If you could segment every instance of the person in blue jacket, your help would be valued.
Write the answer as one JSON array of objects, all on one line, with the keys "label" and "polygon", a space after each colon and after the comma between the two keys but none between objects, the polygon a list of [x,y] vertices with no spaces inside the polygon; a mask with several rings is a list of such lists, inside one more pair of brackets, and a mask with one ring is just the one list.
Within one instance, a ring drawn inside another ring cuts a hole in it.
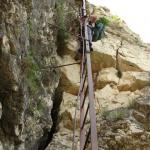
[{"label": "person in blue jacket", "polygon": [[105,24],[99,21],[98,20],[95,24],[95,26],[93,30],[93,36],[92,41],[95,42],[102,39],[105,35],[104,30],[105,32]]}]

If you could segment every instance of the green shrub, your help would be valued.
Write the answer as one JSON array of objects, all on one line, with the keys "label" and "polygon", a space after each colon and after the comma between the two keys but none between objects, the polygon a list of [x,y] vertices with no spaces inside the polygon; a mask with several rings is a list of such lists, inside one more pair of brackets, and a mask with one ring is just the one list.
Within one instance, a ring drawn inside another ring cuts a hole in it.
[{"label": "green shrub", "polygon": [[39,82],[37,74],[39,70],[39,68],[35,61],[34,60],[33,56],[32,55],[31,50],[24,59],[23,58],[22,65],[23,71],[26,77],[26,81],[28,86],[31,93],[34,94],[36,93],[39,87]]},{"label": "green shrub", "polygon": [[44,102],[43,99],[38,99],[37,102],[37,109],[41,114],[42,112],[46,106],[45,100]]},{"label": "green shrub", "polygon": [[79,35],[79,26],[80,28],[79,20],[76,13],[74,13],[76,12],[71,10],[73,9],[69,8],[69,10],[67,11],[69,11],[66,15],[67,20],[66,21],[66,25],[67,31],[72,32],[70,33],[72,34],[68,33],[68,37],[67,38],[71,36],[71,34],[77,35],[78,33]]},{"label": "green shrub", "polygon": [[107,116],[109,111],[108,110],[108,106],[104,107],[99,106],[99,111],[98,111],[101,117],[102,116],[104,117]]},{"label": "green shrub", "polygon": [[105,17],[101,17],[103,18],[99,18],[96,22],[97,23],[102,23],[106,26],[108,26],[110,21],[108,21],[110,20]]},{"label": "green shrub", "polygon": [[66,13],[65,6],[65,1],[63,0],[58,0],[57,4],[56,5],[56,11],[57,15],[56,18],[56,22],[59,28],[58,27],[57,40],[58,49],[60,49],[64,48],[64,45],[66,45],[66,40],[67,40],[69,36],[68,32],[65,31],[67,31],[66,18],[65,11]]},{"label": "green shrub", "polygon": [[103,116],[106,120],[115,121],[120,120],[128,116],[128,109],[122,108],[118,108],[118,109],[110,111],[103,112]]},{"label": "green shrub", "polygon": [[117,24],[121,24],[122,23],[122,19],[118,16],[117,15],[113,15],[111,18],[111,21],[117,23]]}]

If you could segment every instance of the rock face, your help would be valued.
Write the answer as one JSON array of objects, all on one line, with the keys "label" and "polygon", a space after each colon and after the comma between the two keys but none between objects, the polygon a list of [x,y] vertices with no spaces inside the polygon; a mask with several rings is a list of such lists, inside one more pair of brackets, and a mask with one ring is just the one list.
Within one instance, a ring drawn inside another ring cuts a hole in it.
[{"label": "rock face", "polygon": [[[66,45],[63,49],[59,49],[63,45],[59,45],[56,36],[58,37],[57,30],[50,24],[56,24],[56,19],[55,0],[45,0],[41,2],[40,0],[1,0],[0,9],[0,102],[0,150],[34,150],[43,149],[52,150],[59,149],[70,150],[72,147],[73,133],[72,131],[75,127],[75,149],[79,149],[79,102],[77,98],[80,82],[80,66],[76,60],[81,58],[75,53],[80,46],[74,37],[69,38]],[[93,42],[93,47],[94,51],[91,54],[92,62],[93,78],[95,75],[95,106],[97,117],[97,123],[99,145],[99,149],[110,150],[126,150],[133,149],[137,150],[142,149],[149,150],[150,135],[149,130],[150,125],[149,114],[150,73],[150,45],[142,43],[138,35],[132,32],[123,21],[111,15],[107,8],[102,7],[98,8],[92,8],[97,16],[105,16],[111,21],[106,29],[106,35],[101,41]],[[74,27],[75,22],[73,19],[73,23],[69,31],[75,30]],[[76,109],[76,127],[74,126],[74,119]],[[89,126],[89,121],[87,118],[86,126]],[[67,8],[62,10],[67,12]],[[91,149],[89,145],[88,149]]]},{"label": "rock face", "polygon": [[107,69],[102,69],[99,73],[97,80],[97,88],[102,88],[108,84],[112,84],[116,85],[119,91],[126,91],[130,90],[131,91],[135,91],[143,88],[150,85],[150,73],[148,72],[136,72],[130,71],[122,72],[122,76],[120,79],[117,75],[118,71],[116,69],[112,68],[105,68]]},{"label": "rock face", "polygon": [[[124,39],[123,42],[121,37],[115,36],[112,38],[111,34],[109,34],[109,30],[107,36],[109,37],[104,39],[104,40],[93,43],[94,50],[96,51],[95,54],[93,52],[93,62],[94,62],[93,66],[95,66],[95,68],[100,69],[110,67],[112,66],[115,67],[116,61],[116,52],[119,47],[119,56],[118,54],[119,63],[118,61],[120,68],[121,66],[122,71],[150,71],[150,67],[149,62],[150,53],[148,49],[147,51],[147,47],[142,46],[144,45],[140,45],[138,46],[136,42],[131,44],[132,43],[130,43]],[[97,59],[102,62],[103,62],[100,67],[100,63],[98,63]],[[120,47],[120,43],[122,42],[122,44]],[[104,44],[104,43],[106,43],[105,47]],[[122,34],[121,32],[120,35]],[[144,50],[144,54],[143,52]],[[93,69],[95,70],[97,69]]]},{"label": "rock face", "polygon": [[[94,50],[97,52],[93,53],[93,60],[97,66],[93,65],[95,68],[99,69],[113,66],[114,68],[116,64],[120,66],[123,72],[124,71],[150,71],[149,69],[150,67],[149,63],[150,53],[149,45],[147,44],[142,43],[142,42],[139,37],[128,28],[125,23],[118,18],[118,19],[110,14],[109,10],[105,10],[105,8],[100,8],[94,13],[100,16],[104,16],[108,18],[110,18],[111,23],[109,25],[106,30],[106,34],[107,38],[102,39],[101,41],[95,42],[93,44]],[[116,60],[116,53],[118,52],[117,58]],[[118,62],[115,61],[118,60]]]},{"label": "rock face", "polygon": [[99,148],[107,150],[112,149],[112,150],[116,150],[123,149],[123,150],[134,149],[136,150],[141,149],[149,150],[149,140],[150,142],[149,132],[145,132],[141,127],[134,123],[130,121],[119,121],[113,122],[105,121],[101,121],[101,128],[99,132],[99,138],[101,139],[99,142]]},{"label": "rock face", "polygon": [[59,74],[58,70],[53,69],[50,67],[56,65],[56,48],[57,50],[56,41],[56,32],[48,25],[55,23],[55,13],[53,7],[55,4],[55,0],[45,0],[41,2],[40,0],[21,0],[23,1],[15,0],[1,0],[0,9],[0,79],[0,149],[5,150],[9,149],[10,150],[18,149],[23,150],[25,149],[30,150],[38,149],[38,148],[41,143],[37,141],[42,137],[45,131],[49,132],[53,123],[51,119],[52,98],[56,87],[58,83],[59,79]]},{"label": "rock face", "polygon": [[133,113],[134,118],[143,125],[145,129],[149,130],[150,128],[150,108],[149,110],[150,106],[150,97],[148,96],[144,96],[146,97],[142,97],[138,98],[136,102],[135,101],[135,105]]},{"label": "rock face", "polygon": [[[63,87],[64,91],[65,91],[72,94],[77,95],[79,89],[80,81],[80,77],[79,72],[80,74],[80,69],[79,64],[73,64],[75,65],[65,66],[61,68],[62,75],[61,73],[61,78],[60,83],[61,81],[61,86]],[[58,62],[62,65],[70,64],[75,63],[77,62],[71,57],[72,56],[66,55],[62,57],[60,57],[58,58]]]},{"label": "rock face", "polygon": [[[143,44],[138,35],[137,35],[130,30],[124,22],[111,15],[109,9],[102,7],[98,8],[95,8],[93,12],[98,16],[103,16],[108,18],[111,21],[105,31],[106,35],[101,41],[93,42],[93,47],[94,51],[91,53],[92,63],[93,77],[96,76],[95,91],[95,105],[97,117],[97,124],[99,144],[99,149],[108,150],[115,150],[144,149],[149,150],[150,134],[148,128],[149,120],[146,120],[146,114],[142,110],[146,111],[145,106],[148,110],[148,102],[141,103],[138,101],[139,97],[144,97],[148,95],[150,87],[150,64],[149,60],[150,56],[150,48],[148,44]],[[55,149],[54,146],[58,149],[72,149],[72,132],[74,121],[75,108],[77,110],[75,140],[76,149],[79,149],[79,101],[75,101],[78,92],[80,75],[79,77],[80,66],[76,64],[75,65],[62,67],[61,70],[62,74],[61,79],[62,84],[61,85],[64,90],[63,99],[60,109],[60,120],[58,132],[55,134],[54,138],[47,148],[47,150]],[[63,54],[59,58],[60,65],[65,64],[75,63],[76,59],[81,57],[75,54],[78,48],[79,48],[78,43],[73,37],[68,42]],[[87,119],[86,126],[90,125]],[[87,149],[91,150],[90,145]]]}]

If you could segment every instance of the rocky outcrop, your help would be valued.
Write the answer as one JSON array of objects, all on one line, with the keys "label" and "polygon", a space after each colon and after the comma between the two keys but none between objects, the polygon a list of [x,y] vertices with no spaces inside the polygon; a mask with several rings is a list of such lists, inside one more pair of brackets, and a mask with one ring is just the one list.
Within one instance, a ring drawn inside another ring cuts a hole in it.
[{"label": "rocky outcrop", "polygon": [[[129,43],[126,41],[124,41],[122,46],[119,50],[119,64],[122,71],[150,71],[149,68],[150,68],[149,64],[150,50],[147,51],[147,47],[145,48],[146,47],[137,46],[137,43],[133,44]],[[105,38],[104,40],[93,43],[94,51],[95,49],[95,55],[93,52],[93,65],[95,69],[93,70],[100,69],[110,67],[115,67],[116,62],[116,53],[117,47],[118,47],[121,40],[122,39],[118,39],[118,37],[113,37],[110,35],[108,33],[108,38]],[[99,63],[102,62],[104,63]],[[104,45],[105,43],[105,47]],[[97,61],[98,60],[100,61]]]},{"label": "rocky outcrop", "polygon": [[[51,143],[46,149],[47,150],[57,150],[55,149],[60,150],[58,149],[65,150],[70,150],[72,147],[72,132],[70,130],[62,129],[64,130],[60,132],[55,135],[52,142]],[[76,145],[76,150],[78,150],[77,146]],[[79,148],[79,144],[78,142],[78,146]]]},{"label": "rocky outcrop", "polygon": [[0,6],[0,76],[0,149],[3,150],[9,149],[10,150],[18,149],[22,150],[26,149],[31,150],[38,149],[41,143],[38,141],[44,134],[44,132],[48,132],[51,128],[53,123],[51,118],[52,100],[53,95],[56,88],[58,84],[59,78],[59,73],[58,69],[51,68],[56,64],[56,48],[57,50],[56,41],[56,37],[57,29],[55,32],[48,23],[55,24],[55,12],[54,10],[55,0],[48,0],[42,2],[38,0],[25,0],[21,1],[15,0],[8,1],[2,0]]},{"label": "rocky outcrop", "polygon": [[132,101],[133,101],[138,97],[141,95],[140,91],[133,92],[129,91],[125,91],[119,92],[117,88],[116,87],[112,87],[109,85],[105,86],[103,89],[99,90],[96,90],[95,93],[95,97],[97,112],[99,112],[104,109],[109,110],[118,109],[116,108],[124,107],[128,107],[131,103],[132,105]]},{"label": "rocky outcrop", "polygon": [[142,97],[138,98],[135,102],[134,108],[133,115],[136,120],[143,125],[146,130],[149,130],[150,128],[150,108],[149,110],[150,106],[150,97],[146,96],[147,97]]},{"label": "rocky outcrop", "polygon": [[[115,67],[116,62],[116,53],[118,49],[119,64],[122,70],[125,71],[150,71],[149,68],[149,62],[150,52],[149,45],[147,44],[142,43],[142,42],[137,34],[133,33],[121,19],[111,15],[108,9],[102,8],[102,7],[95,11],[95,14],[99,16],[103,16],[108,17],[110,21],[109,25],[106,29],[106,37],[108,37],[101,40],[102,41],[95,42],[93,43],[94,51],[96,51],[95,54],[93,52],[93,62],[98,65],[94,68],[100,69],[110,67]],[[93,66],[95,66],[94,63]]]},{"label": "rocky outcrop", "polygon": [[[111,15],[109,9],[101,7],[95,9],[93,12],[98,16],[105,16],[111,21],[105,32],[106,36],[101,41],[93,42],[93,47],[94,51],[91,54],[93,77],[96,75],[95,92],[95,105],[97,117],[97,122],[99,145],[99,149],[109,150],[112,149],[116,150],[125,149],[123,150],[133,149],[137,150],[142,148],[149,150],[149,131],[145,127],[144,123],[142,127],[138,120],[142,121],[142,116],[145,124],[145,114],[134,108],[133,108],[138,101],[135,101],[140,97],[148,94],[150,83],[150,66],[149,62],[150,52],[150,48],[148,44],[143,44],[139,37],[139,36],[132,32],[121,19],[114,19],[115,17]],[[72,145],[72,133],[74,122],[74,118],[75,110],[77,110],[76,121],[77,128],[75,134],[76,149],[79,149],[79,101],[76,102],[77,92],[78,94],[80,76],[79,75],[80,67],[77,63],[71,66],[65,66],[61,68],[61,85],[64,90],[63,99],[60,109],[60,118],[59,129],[51,143],[49,145],[47,149],[55,149],[54,146],[58,149],[71,149]],[[78,43],[74,37],[70,38],[62,55],[57,59],[60,65],[75,63],[77,59],[80,60],[80,56],[76,52],[79,47]],[[90,125],[87,119],[86,126]],[[90,144],[87,149],[91,149]],[[138,116],[136,119],[135,115]]]},{"label": "rocky outcrop", "polygon": [[118,76],[118,71],[116,69],[112,68],[105,68],[107,69],[102,69],[99,73],[98,77],[97,78],[97,82],[96,86],[97,88],[101,88],[107,85],[108,84],[112,84],[116,85],[119,91],[128,91],[128,90],[132,91],[139,90],[145,87],[150,85],[150,73],[148,72],[136,72],[130,71],[122,72],[122,76],[120,79]]},{"label": "rocky outcrop", "polygon": [[[68,55],[65,55],[62,57],[57,58],[60,65],[61,65],[64,67],[61,68],[61,78],[60,82],[62,87],[63,87],[64,91],[65,91],[72,94],[77,95],[79,89],[80,81],[80,66],[79,64],[75,64],[73,63],[77,63],[72,57]],[[73,64],[74,65],[69,65],[69,64]],[[64,66],[62,65],[66,65],[67,66]]]},{"label": "rocky outcrop", "polygon": [[[99,143],[100,148],[106,149],[119,149],[121,148],[126,150],[127,149],[136,149],[136,150],[140,149],[144,149],[149,150],[150,144],[149,146],[150,136],[149,128],[150,123],[149,116],[149,97],[146,97],[141,95],[141,96],[134,101],[134,103],[132,103],[132,107],[128,107],[128,112],[126,109],[109,111],[109,112],[103,114],[104,118],[100,120],[99,121],[100,125],[99,129],[99,133],[100,139]],[[145,88],[144,91],[148,91],[148,88]]]},{"label": "rocky outcrop", "polygon": [[128,120],[112,122],[106,121],[101,121],[101,127],[99,131],[99,140],[100,138],[99,144],[99,148],[107,150],[112,149],[112,150],[116,150],[123,149],[123,150],[134,149],[136,150],[141,149],[149,150],[150,133],[149,132],[145,132],[142,128],[135,123],[132,122]]}]

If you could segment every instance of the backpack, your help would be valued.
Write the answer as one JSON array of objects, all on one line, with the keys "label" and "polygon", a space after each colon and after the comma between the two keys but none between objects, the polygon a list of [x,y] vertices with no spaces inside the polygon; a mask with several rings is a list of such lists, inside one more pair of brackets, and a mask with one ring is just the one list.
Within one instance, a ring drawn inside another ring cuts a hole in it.
[{"label": "backpack", "polygon": [[100,22],[96,22],[95,25],[94,29],[93,30],[93,40],[91,41],[96,42],[97,40],[101,40],[105,35],[104,31],[105,29],[105,25],[104,24]]}]

